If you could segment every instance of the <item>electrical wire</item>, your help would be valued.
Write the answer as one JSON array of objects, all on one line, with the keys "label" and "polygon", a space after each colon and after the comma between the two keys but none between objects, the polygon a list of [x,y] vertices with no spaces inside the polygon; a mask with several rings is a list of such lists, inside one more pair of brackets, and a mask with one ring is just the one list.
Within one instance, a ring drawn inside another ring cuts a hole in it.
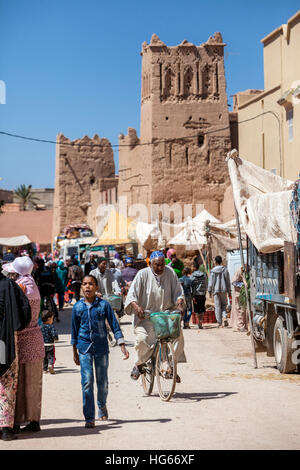
[{"label": "electrical wire", "polygon": [[[117,148],[124,147],[131,147],[152,145],[156,145],[162,143],[168,143],[176,141],[189,140],[197,138],[200,135],[206,135],[230,129],[231,125],[225,127],[211,130],[207,131],[200,131],[196,134],[198,135],[179,137],[174,138],[159,140],[155,140],[152,142],[138,142],[134,144],[88,144],[84,143],[64,142],[59,142],[51,140],[29,137],[11,133],[3,131],[0,131],[0,135],[2,135],[29,141],[44,143],[74,146],[85,147],[89,147],[93,148],[98,147],[102,148],[105,147]],[[251,118],[246,119],[242,121],[232,121],[232,124],[240,125],[241,124],[257,119],[257,118],[267,114],[272,114],[277,120],[280,126],[280,123],[279,117],[277,113],[272,111],[266,111]]]}]

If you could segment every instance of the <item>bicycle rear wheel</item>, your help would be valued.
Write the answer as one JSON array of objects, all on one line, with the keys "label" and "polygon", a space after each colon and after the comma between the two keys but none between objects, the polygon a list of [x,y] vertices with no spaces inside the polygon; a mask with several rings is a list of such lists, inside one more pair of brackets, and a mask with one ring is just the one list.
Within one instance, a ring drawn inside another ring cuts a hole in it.
[{"label": "bicycle rear wheel", "polygon": [[177,367],[173,345],[169,342],[165,341],[166,342],[161,341],[157,349],[156,360],[156,368],[155,372],[156,376],[159,394],[163,401],[169,401],[172,397],[174,393],[176,384]]},{"label": "bicycle rear wheel", "polygon": [[141,373],[142,383],[145,394],[149,396],[152,393],[154,384],[155,375],[154,364],[152,359],[151,359],[145,364],[144,369],[145,371],[142,375]]}]

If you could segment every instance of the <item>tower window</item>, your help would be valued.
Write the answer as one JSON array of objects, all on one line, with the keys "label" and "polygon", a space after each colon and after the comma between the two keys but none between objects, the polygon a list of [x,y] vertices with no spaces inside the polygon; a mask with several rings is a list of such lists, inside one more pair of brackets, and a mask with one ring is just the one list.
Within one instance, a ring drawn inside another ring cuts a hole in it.
[{"label": "tower window", "polygon": [[198,137],[198,146],[201,147],[203,146],[204,142],[204,136],[203,134],[199,134]]},{"label": "tower window", "polygon": [[189,163],[189,158],[188,147],[185,148],[185,154],[186,164],[188,167]]}]

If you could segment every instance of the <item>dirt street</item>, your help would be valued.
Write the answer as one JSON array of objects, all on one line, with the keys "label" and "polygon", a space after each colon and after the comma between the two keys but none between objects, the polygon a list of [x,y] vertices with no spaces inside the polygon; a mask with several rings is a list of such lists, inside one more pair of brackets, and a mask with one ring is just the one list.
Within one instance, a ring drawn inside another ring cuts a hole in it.
[{"label": "dirt street", "polygon": [[70,341],[71,309],[65,309],[61,323],[56,324],[60,337],[56,347],[56,375],[44,374],[43,390],[42,431],[35,434],[19,435],[18,440],[10,442],[0,441],[0,449],[177,449],[300,449],[299,408],[300,375],[280,375],[274,367],[274,359],[258,353],[258,370],[253,368],[250,339],[243,333],[237,333],[230,329],[218,329],[211,323],[200,331],[193,324],[191,330],[184,330],[187,364],[178,367],[183,382],[177,386],[175,395],[169,403],[161,402],[155,386],[153,396],[145,397],[140,380],[136,383],[128,377],[134,361],[133,334],[129,316],[123,317],[122,327],[131,356],[128,361],[123,361],[118,346],[111,349],[109,373],[110,379],[108,405],[110,420],[105,423],[97,421],[96,429],[89,430],[84,428],[79,367],[73,363]]}]

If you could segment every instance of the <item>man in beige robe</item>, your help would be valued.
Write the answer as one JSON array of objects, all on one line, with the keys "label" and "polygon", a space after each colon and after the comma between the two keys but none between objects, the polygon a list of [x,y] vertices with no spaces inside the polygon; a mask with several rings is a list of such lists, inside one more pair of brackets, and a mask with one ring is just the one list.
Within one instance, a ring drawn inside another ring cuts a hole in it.
[{"label": "man in beige robe", "polygon": [[243,269],[241,266],[236,272],[232,280],[233,287],[232,294],[232,307],[230,319],[230,326],[237,332],[247,332],[248,330],[247,325],[247,321],[246,308],[243,308],[240,303],[240,293],[241,287],[243,283],[243,274],[242,276]]},{"label": "man in beige robe", "polygon": [[[151,254],[150,262],[150,266],[139,271],[132,283],[129,290],[124,307],[125,313],[134,315],[133,321],[134,331],[136,338],[135,344],[136,356],[136,362],[130,377],[137,380],[144,364],[150,359],[153,353],[156,340],[153,326],[149,316],[145,316],[145,311],[158,312],[167,311],[172,311],[178,309],[182,310],[184,305],[184,294],[176,274],[173,269],[165,265],[165,259],[162,252],[155,252]],[[173,343],[177,362],[186,362],[184,351],[184,339],[181,330],[180,335]]]}]

